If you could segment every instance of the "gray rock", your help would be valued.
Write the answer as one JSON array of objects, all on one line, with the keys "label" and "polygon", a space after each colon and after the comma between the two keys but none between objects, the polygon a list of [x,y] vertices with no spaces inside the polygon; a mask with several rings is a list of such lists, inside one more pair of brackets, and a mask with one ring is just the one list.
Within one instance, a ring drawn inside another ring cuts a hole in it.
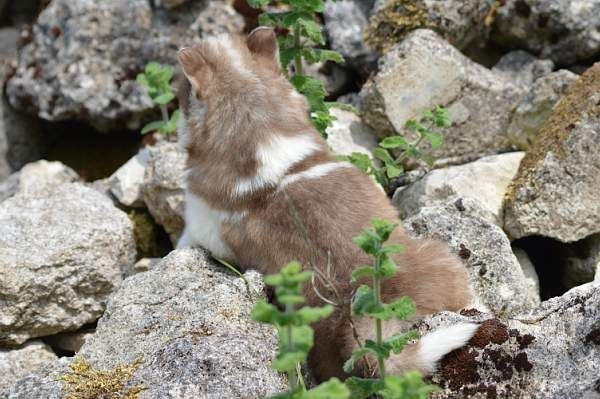
[{"label": "gray rock", "polygon": [[577,75],[567,70],[560,70],[551,73],[535,81],[514,112],[508,130],[508,137],[511,143],[518,148],[524,150],[530,149],[536,137],[539,130],[552,113],[556,105],[562,97],[566,95],[571,84],[577,79]]},{"label": "gray rock", "polygon": [[600,231],[600,168],[600,109],[598,105],[600,101],[600,62],[585,72],[571,87],[570,94],[563,98],[554,109],[553,113],[540,130],[535,144],[522,161],[518,172],[508,191],[505,206],[505,229],[513,239],[533,235],[539,235],[556,239],[563,242],[573,242]]},{"label": "gray rock", "polygon": [[[7,92],[10,102],[17,108],[27,110],[51,121],[66,120],[79,120],[91,124],[102,131],[116,126],[138,128],[142,119],[147,119],[154,106],[145,91],[135,80],[137,74],[142,71],[148,62],[153,61],[174,65],[176,51],[184,45],[190,45],[204,34],[219,31],[221,27],[243,27],[243,18],[233,12],[227,1],[199,1],[189,2],[173,9],[153,8],[148,0],[123,1],[119,0],[94,1],[90,0],[54,0],[43,11],[32,28],[31,41],[20,50],[18,66],[15,75],[8,81]],[[211,15],[201,19],[206,9]],[[228,9],[221,13],[215,12],[216,9]]]},{"label": "gray rock", "polygon": [[370,11],[369,7],[365,7],[364,1],[350,0],[335,1],[328,0],[326,4],[324,13],[325,25],[331,48],[343,55],[347,63],[362,72],[372,69],[372,65],[376,62],[377,56],[375,51],[367,46],[364,40],[364,31],[367,24]]},{"label": "gray rock", "polygon": [[40,341],[31,341],[17,349],[0,349],[0,392],[14,384],[18,380],[27,374],[43,366],[50,365],[58,359],[50,347]]},{"label": "gray rock", "polygon": [[485,321],[479,331],[466,347],[450,354],[443,359],[438,373],[433,378],[433,382],[446,389],[432,397],[437,398],[484,398],[495,397],[500,399],[533,398],[560,399],[564,398],[583,399],[597,398],[600,342],[600,287],[589,284],[572,290],[560,297],[552,298],[527,314],[506,320],[490,319],[488,314],[469,318],[449,313],[441,313],[426,320],[419,328],[423,331],[453,324],[459,321]]},{"label": "gray rock", "polygon": [[74,170],[58,161],[49,162],[45,160],[40,160],[26,165],[19,171],[10,176],[6,181],[0,183],[0,202],[15,195],[17,192],[26,194],[44,187],[53,187],[65,183],[76,182],[80,178]]},{"label": "gray rock", "polygon": [[403,40],[413,30],[423,28],[435,30],[455,47],[462,49],[484,33],[487,18],[492,8],[493,0],[485,0],[458,1],[450,0],[419,0],[415,1],[397,0],[381,0],[377,2],[375,13],[369,22],[366,35],[368,43],[384,52]]},{"label": "gray rock", "polygon": [[434,152],[436,158],[466,157],[473,160],[485,155],[490,155],[511,148],[506,135],[510,114],[522,96],[522,90],[509,79],[471,61],[433,32],[428,30],[416,30],[407,36],[405,40],[387,53],[380,61],[379,73],[364,86],[361,92],[363,116],[366,122],[380,135],[402,134],[410,136],[411,132],[405,132],[405,124],[410,119],[420,118],[423,111],[431,109],[438,105],[447,107],[453,119],[453,126],[444,130],[445,142],[441,149]]},{"label": "gray rock", "polygon": [[533,308],[539,304],[539,292],[535,291],[528,283],[522,269],[512,251],[509,240],[499,227],[485,220],[480,216],[486,213],[475,200],[459,198],[444,205],[422,208],[418,214],[406,220],[404,226],[410,234],[419,237],[435,236],[447,242],[452,250],[465,261],[472,286],[478,299],[495,314],[502,316],[516,315]]},{"label": "gray rock", "polygon": [[407,218],[417,213],[422,207],[435,205],[446,202],[450,199],[457,197],[473,198],[482,206],[486,220],[502,227],[503,221],[503,211],[502,206],[507,187],[514,177],[518,169],[520,162],[524,155],[523,151],[485,157],[471,163],[431,171],[421,179],[410,185],[396,191],[393,198],[394,205],[399,209],[401,218]]},{"label": "gray rock", "polygon": [[554,67],[554,63],[550,60],[544,59],[540,59],[523,50],[516,50],[508,53],[503,56],[491,70],[510,79],[520,86],[529,87],[538,79],[551,73]]},{"label": "gray rock", "polygon": [[[249,316],[252,307],[262,297],[263,285],[260,275],[252,271],[244,273],[248,284],[208,261],[206,253],[199,250],[180,250],[173,252],[152,270],[126,279],[119,290],[110,298],[105,315],[99,322],[96,333],[86,340],[78,356],[96,368],[110,370],[120,364],[130,364],[141,358],[141,365],[127,386],[143,386],[147,387],[140,395],[140,399],[187,398],[262,398],[286,389],[285,379],[269,367],[277,349],[277,340],[274,328],[253,322]],[[61,384],[43,384],[65,369],[59,364],[20,381],[7,392],[8,398],[61,398]]]},{"label": "gray rock", "polygon": [[520,0],[507,2],[497,10],[492,37],[498,43],[505,47],[524,48],[545,58],[549,58],[561,65],[572,65],[580,61],[586,61],[592,59],[600,54],[600,28],[597,22],[597,18],[600,13],[600,0]]},{"label": "gray rock", "polygon": [[535,268],[535,267],[526,251],[521,248],[513,246],[513,252],[519,263],[522,269],[526,279],[527,283],[532,290],[536,292],[540,293],[540,286],[539,277]]},{"label": "gray rock", "polygon": [[132,225],[126,214],[114,207],[110,200],[93,190],[79,183],[69,183],[54,187],[46,187],[30,192],[18,193],[0,204],[0,295],[3,299],[3,305],[0,309],[0,345],[21,344],[30,338],[49,335],[63,331],[76,329],[87,323],[93,322],[102,315],[107,297],[121,283],[121,270],[132,264],[135,258],[135,246]]},{"label": "gray rock", "polygon": [[570,288],[593,281],[600,261],[600,234],[595,234],[569,246],[564,262],[565,268],[563,272],[562,281],[565,287]]},{"label": "gray rock", "polygon": [[143,258],[136,262],[131,273],[134,274],[148,271],[155,267],[161,260],[161,258]]},{"label": "gray rock", "polygon": [[133,207],[144,207],[142,192],[142,188],[144,181],[145,170],[147,166],[149,155],[148,149],[141,149],[138,153],[111,175],[108,181],[110,187],[110,191],[122,205]]},{"label": "gray rock", "polygon": [[186,154],[176,143],[160,142],[155,146],[149,148],[149,158],[144,179],[143,192],[144,201],[148,209],[157,223],[162,225],[171,238],[175,244],[184,227],[184,195]]},{"label": "gray rock", "polygon": [[367,154],[371,156],[372,150],[377,147],[378,142],[374,133],[368,126],[364,125],[359,116],[355,113],[337,108],[332,108],[331,112],[337,119],[327,130],[328,137],[327,141],[334,153],[342,155],[350,155],[354,152],[358,152]]}]

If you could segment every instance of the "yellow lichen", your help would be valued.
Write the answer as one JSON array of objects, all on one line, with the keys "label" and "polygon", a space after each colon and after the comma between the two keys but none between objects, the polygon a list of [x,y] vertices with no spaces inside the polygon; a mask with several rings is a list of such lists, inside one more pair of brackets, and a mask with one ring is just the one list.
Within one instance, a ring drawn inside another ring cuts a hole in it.
[{"label": "yellow lichen", "polygon": [[139,257],[160,257],[162,252],[158,244],[159,238],[158,227],[148,212],[136,210],[131,210],[128,215],[134,226],[134,236]]},{"label": "yellow lichen", "polygon": [[82,358],[78,358],[73,362],[69,366],[73,372],[61,376],[57,379],[65,383],[66,399],[96,399],[100,398],[107,399],[139,399],[139,394],[147,388],[141,386],[135,387],[127,387],[125,386],[138,369],[142,363],[142,359],[138,358],[136,361],[129,365],[117,365],[115,369],[111,370],[100,370],[96,369]]},{"label": "yellow lichen", "polygon": [[369,24],[365,30],[365,40],[367,43],[383,53],[387,52],[392,46],[399,42],[410,32],[416,29],[423,28],[434,28],[433,24],[429,19],[428,12],[419,1],[411,0],[396,0],[389,2],[370,19]]},{"label": "yellow lichen", "polygon": [[538,163],[544,159],[550,151],[561,160],[566,156],[564,144],[581,120],[590,117],[600,117],[600,105],[590,100],[598,97],[596,93],[600,93],[600,63],[597,63],[586,71],[569,89],[569,94],[558,103],[552,115],[546,121],[540,130],[533,146],[526,154],[521,163],[518,172],[508,188],[506,196],[506,201],[512,201],[520,187],[535,185],[532,177]]}]

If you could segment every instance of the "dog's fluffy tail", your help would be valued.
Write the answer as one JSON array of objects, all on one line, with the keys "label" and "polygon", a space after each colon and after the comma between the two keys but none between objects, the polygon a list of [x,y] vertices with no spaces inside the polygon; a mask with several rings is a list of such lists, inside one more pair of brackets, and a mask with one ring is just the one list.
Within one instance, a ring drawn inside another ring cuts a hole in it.
[{"label": "dog's fluffy tail", "polygon": [[456,349],[463,347],[474,335],[479,328],[479,324],[465,322],[438,329],[422,337],[417,343],[407,346],[400,354],[390,357],[386,363],[386,368],[390,374],[400,374],[410,370],[416,370],[426,374],[431,374],[436,371],[439,361],[447,354]]}]

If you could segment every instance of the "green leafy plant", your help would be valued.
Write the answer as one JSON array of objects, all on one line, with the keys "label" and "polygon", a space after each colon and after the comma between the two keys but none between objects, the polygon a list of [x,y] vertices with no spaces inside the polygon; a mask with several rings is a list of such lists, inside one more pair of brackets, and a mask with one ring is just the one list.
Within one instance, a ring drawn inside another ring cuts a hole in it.
[{"label": "green leafy plant", "polygon": [[[435,150],[441,147],[444,141],[443,134],[438,130],[451,126],[451,120],[448,110],[438,105],[435,109],[423,112],[421,121],[411,119],[406,122],[406,129],[416,132],[417,138],[411,142],[404,137],[399,135],[387,137],[380,142],[378,147],[373,150],[373,156],[382,162],[382,166],[377,166],[367,154],[355,152],[344,158],[359,168],[365,173],[373,176],[385,189],[389,186],[390,180],[401,176],[404,172],[403,163],[409,158],[420,159],[433,166],[434,159],[429,153],[421,148],[423,141],[428,142],[431,150]],[[394,156],[391,151],[400,151],[399,155]]]},{"label": "green leafy plant", "polygon": [[352,302],[352,313],[356,316],[370,317],[375,320],[375,340],[366,340],[364,344],[356,349],[344,365],[344,371],[351,373],[357,361],[362,360],[376,359],[379,378],[369,379],[354,377],[349,378],[346,383],[352,391],[352,399],[361,399],[376,395],[391,399],[418,399],[425,398],[437,388],[424,383],[419,373],[413,372],[398,377],[386,374],[385,361],[393,354],[399,354],[409,342],[419,337],[418,332],[397,333],[385,339],[382,335],[382,323],[392,319],[405,320],[414,314],[416,309],[413,301],[407,297],[400,298],[391,303],[383,303],[381,296],[382,280],[393,277],[397,271],[397,267],[391,255],[404,251],[403,246],[398,244],[385,245],[397,225],[385,220],[376,218],[372,222],[373,227],[362,231],[360,235],[354,238],[355,243],[366,253],[373,257],[374,264],[357,268],[352,274],[352,282],[358,282],[370,278],[372,285],[362,284],[358,288]]},{"label": "green leafy plant", "polygon": [[162,114],[162,120],[152,122],[143,127],[141,134],[146,134],[152,132],[157,131],[166,136],[168,136],[177,131],[177,127],[180,114],[180,110],[175,110],[171,116],[169,116],[168,105],[171,101],[175,99],[175,94],[171,85],[171,80],[173,77],[174,72],[173,68],[152,62],[146,65],[145,71],[137,76],[137,82],[145,87],[153,102],[159,106]]},{"label": "green leafy plant", "polygon": [[275,325],[277,329],[279,338],[279,352],[272,365],[274,369],[287,374],[290,387],[290,391],[273,397],[279,399],[345,399],[349,397],[349,392],[345,385],[335,378],[308,391],[303,382],[299,365],[305,361],[314,341],[314,334],[310,324],[328,317],[333,311],[333,306],[315,307],[301,306],[305,301],[301,291],[303,283],[310,279],[313,274],[309,271],[303,271],[301,265],[295,261],[282,268],[279,274],[266,276],[265,281],[268,285],[274,286],[277,302],[283,306],[285,310],[280,310],[275,306],[264,301],[257,302],[250,316],[255,320],[263,323]]},{"label": "green leafy plant", "polygon": [[[334,51],[316,47],[325,45],[325,40],[322,26],[317,19],[317,13],[324,12],[325,0],[282,0],[278,3],[289,6],[289,11],[280,12],[264,13],[260,15],[259,20],[260,25],[281,28],[289,33],[287,35],[279,37],[280,58],[283,69],[287,72],[291,82],[298,91],[307,97],[310,106],[311,118],[315,127],[326,139],[326,130],[336,118],[329,112],[331,108],[340,104],[326,101],[327,92],[322,82],[304,73],[303,60],[309,64],[328,61],[339,63],[345,62],[342,55]],[[248,4],[253,7],[258,8],[271,4],[271,0],[248,0]],[[290,72],[290,67],[293,63],[293,72]]]}]

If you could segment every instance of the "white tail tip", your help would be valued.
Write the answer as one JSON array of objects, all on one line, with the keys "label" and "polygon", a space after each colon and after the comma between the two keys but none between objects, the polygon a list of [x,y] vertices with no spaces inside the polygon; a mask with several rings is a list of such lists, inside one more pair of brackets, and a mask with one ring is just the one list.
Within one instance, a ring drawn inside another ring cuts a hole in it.
[{"label": "white tail tip", "polygon": [[438,362],[448,353],[465,345],[471,339],[481,325],[473,323],[460,323],[447,327],[441,328],[426,335],[419,340],[419,358],[424,372],[431,373],[435,372]]}]

